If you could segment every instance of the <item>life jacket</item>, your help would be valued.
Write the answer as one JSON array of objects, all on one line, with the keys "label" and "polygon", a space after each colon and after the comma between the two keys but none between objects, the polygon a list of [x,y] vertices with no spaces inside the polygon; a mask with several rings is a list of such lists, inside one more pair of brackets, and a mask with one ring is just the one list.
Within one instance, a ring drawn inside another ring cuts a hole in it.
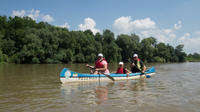
[{"label": "life jacket", "polygon": [[104,59],[106,58],[104,58],[100,60],[98,59],[95,63],[95,67],[98,68],[103,68],[103,64],[102,61],[104,61],[108,62]]},{"label": "life jacket", "polygon": [[140,63],[140,59],[138,58],[136,65],[139,70],[142,71],[142,67]]},{"label": "life jacket", "polygon": [[116,73],[119,74],[124,74],[125,73],[125,69],[122,67],[120,67],[118,68]]}]

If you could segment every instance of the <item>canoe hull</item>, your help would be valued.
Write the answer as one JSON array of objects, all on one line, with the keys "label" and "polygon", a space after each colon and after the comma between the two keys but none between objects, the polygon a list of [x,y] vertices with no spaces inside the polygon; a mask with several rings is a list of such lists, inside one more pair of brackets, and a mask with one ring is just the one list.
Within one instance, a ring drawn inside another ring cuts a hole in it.
[{"label": "canoe hull", "polygon": [[[102,74],[95,74],[97,75],[91,74],[86,74],[74,72],[71,71],[66,68],[65,68],[61,71],[60,76],[60,81],[63,83],[80,82],[97,81],[113,81],[111,80],[104,75]],[[112,77],[117,81],[119,80],[123,80],[138,79],[142,77],[146,77],[147,74],[148,75],[151,76],[155,74],[155,68],[153,67],[149,69],[145,72],[146,75],[141,75],[141,73],[132,73],[128,75],[126,74],[108,74]]]}]

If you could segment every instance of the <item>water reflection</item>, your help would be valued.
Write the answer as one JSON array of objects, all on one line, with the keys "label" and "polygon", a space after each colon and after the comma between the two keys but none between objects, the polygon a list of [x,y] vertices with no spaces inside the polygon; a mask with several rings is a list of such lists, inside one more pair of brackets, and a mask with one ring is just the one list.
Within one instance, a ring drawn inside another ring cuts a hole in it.
[{"label": "water reflection", "polygon": [[[145,79],[141,79],[139,80],[134,80],[124,81],[114,82],[116,83],[110,82],[100,82],[102,83],[96,82],[90,82],[74,83],[62,84],[61,89],[61,93],[63,97],[64,97],[66,102],[71,102],[71,104],[80,104],[81,102],[85,105],[94,106],[102,105],[107,103],[107,101],[115,99],[123,99],[122,98],[126,100],[125,103],[130,103],[130,102],[134,104],[138,102],[137,100],[140,100],[140,98],[137,99],[137,96],[140,96],[140,92],[136,92],[139,91],[144,91],[146,86],[146,84]],[[118,100],[116,100],[115,104],[112,105],[114,106],[119,107],[121,106],[117,104]]]},{"label": "water reflection", "polygon": [[106,86],[97,86],[95,90],[97,101],[96,99],[96,104],[101,104],[105,102],[107,99],[108,101],[108,87]]},{"label": "water reflection", "polygon": [[129,88],[133,91],[144,91],[146,86],[146,81],[145,83],[146,79],[144,78],[142,78],[137,81],[133,81],[131,82],[133,83],[129,84]]}]

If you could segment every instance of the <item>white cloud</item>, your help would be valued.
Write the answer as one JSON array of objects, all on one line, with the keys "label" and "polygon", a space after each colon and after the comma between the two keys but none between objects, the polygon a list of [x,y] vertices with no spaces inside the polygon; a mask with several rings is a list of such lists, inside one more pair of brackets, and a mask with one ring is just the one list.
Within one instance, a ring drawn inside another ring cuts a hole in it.
[{"label": "white cloud", "polygon": [[130,16],[126,17],[123,16],[119,18],[114,21],[113,27],[115,31],[119,34],[124,33],[126,34],[131,32],[133,29],[132,24],[131,26],[132,21],[131,23],[131,17]]},{"label": "white cloud", "polygon": [[179,21],[175,24],[174,24],[173,28],[159,28],[154,21],[149,18],[142,19],[138,20],[132,20],[130,16],[126,17],[122,16],[114,21],[113,26],[113,27],[115,34],[120,34],[122,33],[127,34],[134,33],[140,36],[141,38],[141,39],[149,37],[155,37],[158,41],[159,42],[169,43],[171,45],[175,47],[176,46],[180,44],[184,44],[184,50],[187,54],[188,53],[200,52],[200,31],[197,31],[192,34],[190,33],[186,33],[182,36],[181,37],[177,37],[176,33],[182,28],[182,21]]},{"label": "white cloud", "polygon": [[137,20],[132,21],[132,18],[129,16],[125,17],[123,16],[119,18],[114,21],[113,27],[115,31],[119,34],[125,33],[126,34],[130,33],[134,31],[142,30],[147,29],[152,29],[156,28],[156,25],[154,21],[153,21],[149,18],[148,18]]},{"label": "white cloud", "polygon": [[63,28],[68,28],[69,30],[70,26],[66,21],[63,25],[57,26]]},{"label": "white cloud", "polygon": [[173,32],[173,30],[171,29],[163,29],[163,31],[165,34],[169,34]]},{"label": "white cloud", "polygon": [[146,19],[136,20],[132,22],[132,23],[136,30],[137,29],[151,29],[155,28],[155,22],[153,21],[149,18],[144,18]]},{"label": "white cloud", "polygon": [[199,47],[200,49],[200,43],[199,45],[200,41],[200,36],[198,37],[192,37],[190,33],[185,33],[184,35],[177,40],[177,44],[184,44],[184,49],[187,53],[191,53],[198,52],[199,54],[200,50]]},{"label": "white cloud", "polygon": [[195,33],[196,35],[200,35],[200,31],[196,31]]},{"label": "white cloud", "polygon": [[181,37],[180,36],[179,40],[183,40],[191,36],[191,34],[190,33],[186,33]]},{"label": "white cloud", "polygon": [[43,17],[42,15],[42,20],[45,22],[53,22],[54,21],[53,17],[52,17],[49,15],[44,15]]},{"label": "white cloud", "polygon": [[21,17],[25,16],[26,12],[25,10],[20,10],[22,11],[16,10],[15,9],[12,13],[12,17],[19,16],[17,17]]},{"label": "white cloud", "polygon": [[141,37],[145,38],[150,37],[154,37],[160,42],[168,43],[172,43],[175,38],[176,38],[176,34],[170,29],[163,29],[155,28],[157,29],[150,30],[146,30],[136,33],[139,34]]},{"label": "white cloud", "polygon": [[145,38],[150,37],[154,37],[160,42],[170,43],[176,38],[176,34],[174,33],[173,29],[161,29],[158,27],[157,27],[155,22],[149,18],[142,19],[138,20],[132,20],[130,16],[126,17],[124,17],[122,16],[114,21],[113,26],[114,29],[116,34],[122,34],[122,33],[126,34],[135,33],[139,35],[140,37]]},{"label": "white cloud", "polygon": [[176,24],[174,24],[174,28],[175,30],[179,30],[182,26],[182,21],[178,21],[178,23]]},{"label": "white cloud", "polygon": [[14,16],[18,16],[21,17],[27,16],[31,18],[32,18],[32,19],[37,21],[38,19],[41,20],[45,21],[46,22],[53,22],[54,20],[52,16],[51,18],[51,16],[47,14],[48,15],[40,14],[40,10],[35,9],[37,10],[35,10],[34,8],[30,10],[25,11],[27,10],[14,10],[12,13],[13,18]]},{"label": "white cloud", "polygon": [[29,11],[28,17],[32,18],[33,20],[37,20],[40,14],[40,11],[39,10],[31,9],[33,10]]},{"label": "white cloud", "polygon": [[84,20],[84,24],[80,24],[78,27],[79,30],[84,31],[89,29],[90,30],[94,33],[92,34],[97,34],[95,33],[100,32],[100,30],[95,28],[96,26],[96,22],[91,18],[85,18]]}]

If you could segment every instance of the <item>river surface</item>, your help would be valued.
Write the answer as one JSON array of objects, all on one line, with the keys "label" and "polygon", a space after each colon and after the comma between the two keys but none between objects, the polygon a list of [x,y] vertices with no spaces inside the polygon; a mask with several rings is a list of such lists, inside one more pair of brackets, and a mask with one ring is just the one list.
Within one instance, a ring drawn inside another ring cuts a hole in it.
[{"label": "river surface", "polygon": [[[60,83],[59,78],[59,74],[62,68],[66,67],[78,72],[89,72],[89,70],[85,68],[84,64],[10,64],[0,64],[0,112],[200,112],[200,63],[175,63],[173,64],[152,64],[147,66],[155,66],[156,70],[156,74],[150,78],[146,79],[118,81],[113,83],[109,82],[94,82],[63,84]],[[109,67],[111,71],[115,71],[117,67],[117,64],[110,64]]]}]

